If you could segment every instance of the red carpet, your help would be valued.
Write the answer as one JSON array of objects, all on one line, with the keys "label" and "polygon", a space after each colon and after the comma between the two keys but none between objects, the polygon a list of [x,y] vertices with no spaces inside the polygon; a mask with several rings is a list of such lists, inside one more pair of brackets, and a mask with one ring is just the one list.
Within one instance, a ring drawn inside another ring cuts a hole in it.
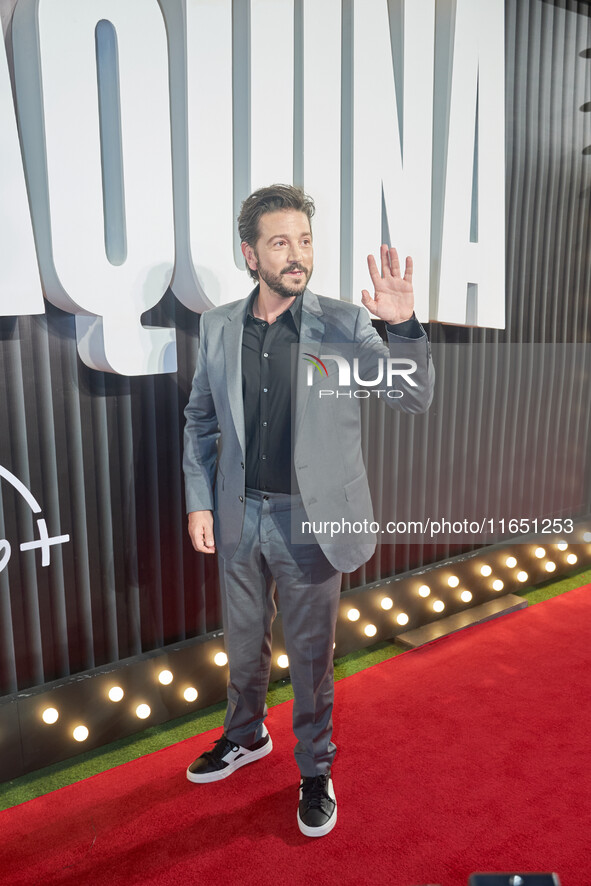
[{"label": "red carpet", "polygon": [[217,784],[198,786],[185,781],[184,768],[220,731],[200,736],[1,813],[0,881],[8,886],[124,886],[188,886],[253,886],[315,884],[322,886],[466,886],[469,874],[477,870],[557,871],[563,886],[590,886],[591,874],[591,590],[588,586],[525,610],[464,631],[338,682],[335,735],[339,750],[333,772],[338,801],[338,825],[330,835],[313,841],[300,835],[296,825],[297,773],[292,755],[291,703],[272,708],[267,721],[275,744],[273,754]]}]

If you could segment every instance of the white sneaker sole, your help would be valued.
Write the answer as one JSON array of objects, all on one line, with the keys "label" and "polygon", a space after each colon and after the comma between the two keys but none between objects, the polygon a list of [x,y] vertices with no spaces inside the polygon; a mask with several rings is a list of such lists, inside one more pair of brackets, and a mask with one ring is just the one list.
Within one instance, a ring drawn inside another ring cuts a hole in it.
[{"label": "white sneaker sole", "polygon": [[327,834],[335,827],[337,820],[337,811],[336,798],[331,778],[328,787],[329,796],[335,801],[334,813],[324,826],[316,827],[307,826],[300,818],[298,807],[297,819],[298,826],[302,834],[309,837],[320,837]]},{"label": "white sneaker sole", "polygon": [[191,772],[189,767],[186,773],[188,780],[194,783],[210,783],[222,780],[226,778],[241,767],[253,762],[266,756],[273,750],[272,738],[269,736],[268,742],[260,748],[254,751],[249,751],[243,748],[245,755],[227,765],[224,769],[208,773],[198,774]]}]

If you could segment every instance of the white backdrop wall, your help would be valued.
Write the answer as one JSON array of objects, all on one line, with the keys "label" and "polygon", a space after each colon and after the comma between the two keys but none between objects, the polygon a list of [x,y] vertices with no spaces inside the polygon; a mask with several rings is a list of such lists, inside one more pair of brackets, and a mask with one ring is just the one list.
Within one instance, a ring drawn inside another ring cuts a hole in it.
[{"label": "white backdrop wall", "polygon": [[[44,294],[55,306],[75,314],[79,355],[89,367],[131,376],[176,370],[175,331],[142,324],[142,315],[156,305],[170,285],[176,297],[193,312],[236,299],[247,283],[235,223],[241,201],[254,188],[276,181],[301,183],[317,199],[315,288],[329,295],[355,302],[368,282],[366,256],[386,239],[414,258],[417,310],[421,319],[504,328],[504,0],[347,0],[126,0],[20,0],[12,10],[10,41],[16,106],[30,206]],[[38,313],[44,310],[32,259],[32,237],[6,67],[0,66],[4,141],[2,171],[10,210],[0,215],[5,256],[0,266],[0,314]]]}]

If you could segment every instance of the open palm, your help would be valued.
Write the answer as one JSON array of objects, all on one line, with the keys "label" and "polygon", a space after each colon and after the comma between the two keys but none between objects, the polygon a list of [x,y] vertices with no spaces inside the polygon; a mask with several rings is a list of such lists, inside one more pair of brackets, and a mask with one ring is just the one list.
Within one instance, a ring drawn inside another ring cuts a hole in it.
[{"label": "open palm", "polygon": [[405,276],[401,276],[400,265],[397,251],[394,247],[390,248],[384,243],[380,249],[381,259],[381,274],[378,269],[376,261],[373,255],[368,255],[368,266],[375,292],[372,299],[368,290],[362,290],[362,302],[369,311],[381,319],[391,324],[401,323],[411,318],[414,310],[414,296],[412,282],[413,264],[411,256],[406,257]]}]

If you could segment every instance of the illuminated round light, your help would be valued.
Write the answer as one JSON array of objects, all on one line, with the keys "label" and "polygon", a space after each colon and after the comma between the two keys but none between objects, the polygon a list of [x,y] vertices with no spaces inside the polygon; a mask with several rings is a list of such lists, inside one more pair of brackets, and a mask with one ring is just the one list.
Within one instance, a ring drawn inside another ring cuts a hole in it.
[{"label": "illuminated round light", "polygon": [[289,660],[287,655],[286,654],[282,654],[278,656],[277,661],[278,666],[282,668],[287,668],[289,665]]},{"label": "illuminated round light", "polygon": [[576,554],[572,553],[570,553],[566,558],[568,563],[570,564],[574,564],[576,563],[578,558],[577,558]]},{"label": "illuminated round light", "polygon": [[556,564],[552,561],[547,561],[545,565],[545,567],[546,571],[551,572],[555,571],[556,567]]},{"label": "illuminated round light", "polygon": [[360,617],[360,613],[358,609],[352,608],[348,611],[347,616],[347,618],[351,621],[357,621]]},{"label": "illuminated round light", "polygon": [[72,734],[75,740],[79,742],[83,742],[87,739],[89,735],[89,731],[87,727],[83,725],[78,725],[80,726],[75,727]]},{"label": "illuminated round light", "polygon": [[150,716],[151,712],[151,707],[147,704],[144,703],[137,706],[135,711],[136,715],[139,719],[146,719]]},{"label": "illuminated round light", "polygon": [[377,633],[377,628],[375,625],[371,624],[367,624],[364,629],[364,633],[369,637],[374,637]]},{"label": "illuminated round light", "polygon": [[517,579],[521,582],[523,582],[527,581],[528,577],[528,573],[524,571],[520,571],[517,575]]},{"label": "illuminated round light", "polygon": [[161,684],[165,685],[169,685],[173,680],[173,675],[171,671],[167,669],[161,671],[158,675],[158,679]]},{"label": "illuminated round light", "polygon": [[59,713],[57,709],[51,707],[46,709],[42,713],[42,718],[45,723],[49,725],[56,723],[59,717]]},{"label": "illuminated round light", "polygon": [[492,586],[495,591],[499,591],[503,589],[504,585],[503,581],[499,579],[497,579],[493,581]]},{"label": "illuminated round light", "polygon": [[460,594],[462,602],[468,603],[472,600],[473,596],[471,592],[467,590],[465,590]]},{"label": "illuminated round light", "polygon": [[122,688],[118,686],[114,686],[109,690],[108,695],[109,699],[113,702],[120,702],[124,696],[124,692]]},{"label": "illuminated round light", "polygon": [[557,544],[557,546],[558,550],[563,551],[567,550],[568,548],[568,544],[565,542],[561,542]]},{"label": "illuminated round light", "polygon": [[457,576],[453,575],[448,578],[448,585],[453,588],[457,587],[459,584],[459,579]]},{"label": "illuminated round light", "polygon": [[483,565],[480,570],[482,576],[486,577],[490,576],[492,572],[492,568],[488,565]]},{"label": "illuminated round light", "polygon": [[517,565],[517,561],[515,557],[513,556],[508,556],[505,562],[508,568],[513,568]]},{"label": "illuminated round light", "polygon": [[431,592],[429,586],[425,585],[421,585],[418,590],[419,595],[424,598],[430,597],[429,596]]},{"label": "illuminated round light", "polygon": [[433,610],[436,612],[441,612],[445,609],[445,605],[442,601],[438,600],[433,602]]},{"label": "illuminated round light", "polygon": [[198,697],[198,692],[196,688],[192,687],[187,687],[183,693],[184,699],[188,702],[194,702]]},{"label": "illuminated round light", "polygon": [[585,532],[582,537],[584,542],[591,542],[591,532]]},{"label": "illuminated round light", "polygon": [[388,597],[384,597],[381,601],[381,605],[382,609],[387,610],[388,610],[392,609],[393,605],[393,603],[392,599]]},{"label": "illuminated round light", "polygon": [[546,553],[544,548],[540,547],[539,547],[535,549],[535,556],[539,559],[543,558],[544,557]]},{"label": "illuminated round light", "polygon": [[228,660],[227,656],[225,652],[218,652],[214,657],[215,664],[221,667],[227,664]]},{"label": "illuminated round light", "polygon": [[397,623],[402,626],[408,624],[409,620],[409,616],[405,613],[399,613],[396,619]]}]

